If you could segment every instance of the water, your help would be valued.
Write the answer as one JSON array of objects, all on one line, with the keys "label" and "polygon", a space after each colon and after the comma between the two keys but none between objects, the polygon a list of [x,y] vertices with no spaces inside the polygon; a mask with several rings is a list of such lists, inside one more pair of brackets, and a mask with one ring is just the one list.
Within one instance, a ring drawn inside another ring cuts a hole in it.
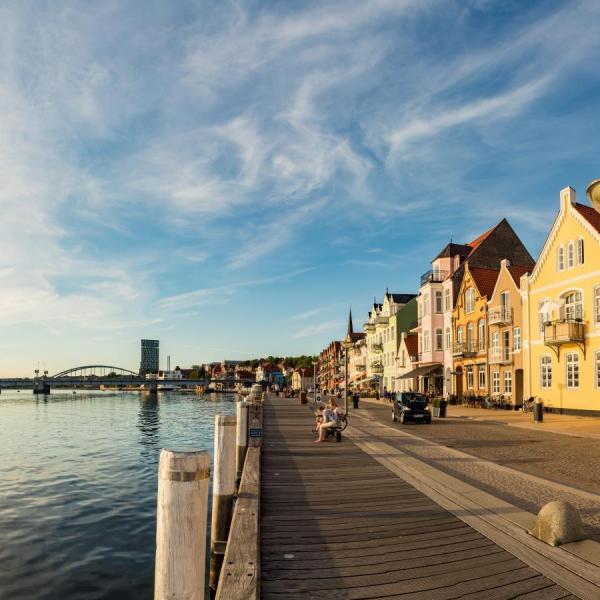
[{"label": "water", "polygon": [[155,542],[155,524],[158,456],[162,447],[198,447],[213,451],[214,414],[234,414],[236,397],[222,394],[206,396],[173,392],[159,394],[158,400],[138,393],[68,392],[55,391],[49,396],[36,398],[29,390],[20,392],[3,390],[0,396],[0,598],[21,599],[136,599],[152,597]]}]

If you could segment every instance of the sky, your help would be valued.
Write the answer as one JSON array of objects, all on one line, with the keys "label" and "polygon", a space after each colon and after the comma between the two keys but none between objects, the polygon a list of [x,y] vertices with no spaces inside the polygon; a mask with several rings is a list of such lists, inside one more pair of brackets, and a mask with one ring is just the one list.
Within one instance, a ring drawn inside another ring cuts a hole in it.
[{"label": "sky", "polygon": [[6,0],[0,8],[0,376],[30,375],[38,364],[52,372],[93,362],[138,369],[140,337],[161,340],[161,362],[184,366],[214,360],[314,353],[343,335],[350,305],[359,330],[372,300],[390,292],[416,293],[420,276],[447,241],[468,242],[505,216],[536,258],[558,209],[560,189],[572,185],[583,203],[588,182],[600,176],[599,154],[600,124],[600,2],[590,1],[451,0],[185,1],[90,2]]}]

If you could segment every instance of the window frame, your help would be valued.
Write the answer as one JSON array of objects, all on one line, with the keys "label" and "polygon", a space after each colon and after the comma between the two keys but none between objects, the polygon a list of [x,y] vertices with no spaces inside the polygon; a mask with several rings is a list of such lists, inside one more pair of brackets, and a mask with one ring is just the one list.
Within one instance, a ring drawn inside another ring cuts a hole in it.
[{"label": "window frame", "polygon": [[442,328],[436,328],[435,331],[435,351],[439,351],[443,350],[443,337],[444,333]]},{"label": "window frame", "polygon": [[479,389],[484,389],[486,386],[485,367],[483,366],[479,366],[478,371],[478,385]]},{"label": "window frame", "polygon": [[451,298],[450,291],[451,291],[449,287],[444,288],[444,311],[450,311],[451,309]]},{"label": "window frame", "polygon": [[595,351],[595,377],[596,389],[600,389],[600,350]]},{"label": "window frame", "polygon": [[468,365],[465,370],[466,370],[466,375],[467,389],[472,390],[473,388],[474,381],[473,370],[473,365]]},{"label": "window frame", "polygon": [[540,389],[552,389],[553,370],[552,357],[549,355],[542,355],[539,360],[540,370]]},{"label": "window frame", "polygon": [[494,371],[492,374],[492,393],[495,394],[499,394],[500,392],[500,375],[499,371]]},{"label": "window frame", "polygon": [[570,390],[575,389],[579,389],[580,385],[580,372],[579,353],[575,351],[566,353],[565,360],[566,378],[565,376],[566,389]]},{"label": "window frame", "polygon": [[595,325],[600,325],[600,286],[596,286],[594,289],[594,319]]},{"label": "window frame", "polygon": [[563,245],[559,245],[557,249],[557,260],[556,267],[557,271],[561,272],[565,270],[565,250]]},{"label": "window frame", "polygon": [[[508,394],[512,394],[512,371],[510,370],[505,370],[504,372],[503,385],[504,393]],[[507,381],[509,384],[508,389],[507,386]]]},{"label": "window frame", "polygon": [[465,289],[464,298],[465,314],[469,314],[475,311],[475,295],[473,287],[469,287],[466,291]]},{"label": "window frame", "polygon": [[[584,310],[583,312],[583,291],[576,289],[565,291],[560,297],[562,304],[562,317],[568,321],[574,321],[578,319],[584,320],[583,319]],[[576,298],[570,301],[567,300],[572,296]]]},{"label": "window frame", "polygon": [[566,262],[567,266],[567,269],[571,269],[575,267],[575,248],[574,243],[573,241],[569,241],[567,245],[567,258]]},{"label": "window frame", "polygon": [[577,264],[579,265],[583,265],[585,261],[585,249],[584,242],[583,238],[579,237],[577,241]]},{"label": "window frame", "polygon": [[477,341],[477,346],[479,351],[484,351],[486,346],[485,341],[486,343],[485,326],[485,320],[482,318],[478,320],[477,327],[478,338]]},{"label": "window frame", "polygon": [[435,293],[434,299],[435,304],[434,308],[436,314],[442,314],[443,312],[443,295],[441,290],[436,290]]}]

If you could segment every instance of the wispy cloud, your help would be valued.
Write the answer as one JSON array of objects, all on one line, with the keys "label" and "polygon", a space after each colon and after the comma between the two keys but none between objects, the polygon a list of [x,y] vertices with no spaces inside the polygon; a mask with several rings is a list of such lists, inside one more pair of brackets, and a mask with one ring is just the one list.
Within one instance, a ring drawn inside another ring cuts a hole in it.
[{"label": "wispy cloud", "polygon": [[321,323],[309,325],[299,330],[292,334],[292,338],[298,339],[315,336],[335,330],[343,330],[344,322],[337,320],[329,320]]}]

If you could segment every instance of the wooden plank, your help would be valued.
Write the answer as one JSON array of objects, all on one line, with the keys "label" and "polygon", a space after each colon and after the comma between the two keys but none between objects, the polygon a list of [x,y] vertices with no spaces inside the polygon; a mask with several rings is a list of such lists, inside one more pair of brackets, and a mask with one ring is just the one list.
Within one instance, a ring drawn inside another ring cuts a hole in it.
[{"label": "wooden plank", "polygon": [[236,503],[216,596],[217,600],[258,600],[260,596],[260,559],[259,536],[260,496],[260,458],[261,450],[260,446],[253,446],[248,448],[238,498]]}]

